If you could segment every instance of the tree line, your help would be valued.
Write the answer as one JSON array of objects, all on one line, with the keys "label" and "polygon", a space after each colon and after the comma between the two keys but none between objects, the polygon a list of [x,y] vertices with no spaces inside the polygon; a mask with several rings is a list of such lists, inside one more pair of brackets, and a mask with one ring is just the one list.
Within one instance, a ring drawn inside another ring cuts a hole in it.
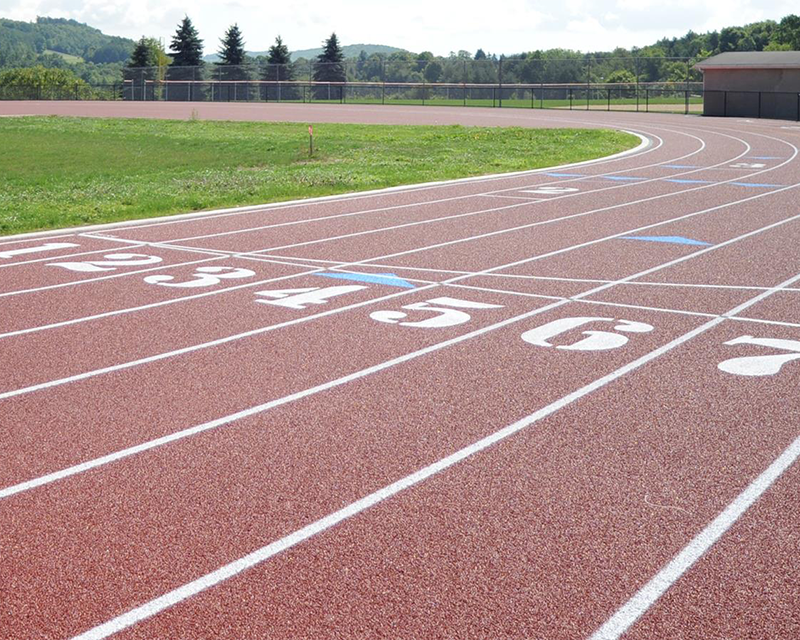
[{"label": "tree line", "polygon": [[500,57],[478,48],[474,55],[466,51],[452,52],[447,56],[435,56],[430,52],[415,53],[400,51],[388,54],[362,52],[357,58],[345,60],[335,32],[323,44],[323,52],[313,60],[291,60],[288,48],[279,35],[266,56],[251,57],[246,54],[243,35],[237,24],[230,26],[220,41],[219,61],[207,66],[202,59],[203,42],[188,16],[179,24],[167,54],[155,40],[143,37],[136,45],[128,65],[127,79],[131,79],[133,68],[151,67],[143,79],[204,80],[312,80],[317,82],[458,83],[614,83],[699,81],[702,76],[692,68],[695,63],[712,55],[728,51],[771,51],[800,49],[800,16],[788,15],[779,22],[770,20],[700,34],[690,31],[681,38],[663,39],[651,46],[630,49],[618,48],[608,52],[583,53],[568,49],[538,50]]},{"label": "tree line", "polygon": [[[323,53],[315,58],[291,60],[289,49],[279,35],[266,55],[253,57],[246,55],[244,37],[237,24],[230,26],[219,44],[220,61],[209,65],[202,61],[203,42],[188,16],[180,22],[167,52],[157,39],[142,37],[138,42],[112,37],[72,20],[40,18],[33,24],[0,19],[0,69],[34,67],[39,70],[28,74],[37,82],[55,75],[42,73],[41,69],[61,69],[60,82],[69,77],[92,85],[119,85],[122,80],[295,80],[325,82],[353,81],[399,83],[584,83],[680,82],[701,80],[700,74],[692,69],[693,63],[720,52],[800,50],[800,17],[791,14],[778,21],[769,20],[700,34],[691,31],[679,38],[663,39],[648,47],[584,53],[569,49],[535,50],[501,57],[478,49],[475,53],[460,51],[437,57],[430,52],[361,53],[358,57],[345,60],[335,32],[324,43]],[[15,84],[27,74],[15,73]],[[294,91],[284,85],[279,91]]]}]

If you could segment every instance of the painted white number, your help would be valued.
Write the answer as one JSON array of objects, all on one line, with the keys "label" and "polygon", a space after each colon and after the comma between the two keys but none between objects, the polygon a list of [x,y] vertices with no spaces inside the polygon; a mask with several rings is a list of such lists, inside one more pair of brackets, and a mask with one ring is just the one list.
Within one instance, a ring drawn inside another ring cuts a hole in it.
[{"label": "painted white number", "polygon": [[255,272],[247,269],[230,267],[216,266],[206,266],[197,268],[192,276],[196,279],[183,282],[173,283],[174,276],[168,275],[153,275],[145,277],[144,281],[150,284],[155,284],[170,287],[191,288],[211,286],[219,284],[224,279],[233,279],[246,278],[254,276]]},{"label": "painted white number", "polygon": [[763,168],[767,165],[763,163],[750,163],[740,162],[729,166],[732,168],[754,169]]},{"label": "painted white number", "polygon": [[560,195],[579,191],[579,188],[570,187],[547,186],[529,190],[520,190],[521,193],[539,194],[548,195]]},{"label": "painted white number", "polygon": [[270,300],[256,300],[256,302],[266,304],[301,310],[312,304],[324,304],[334,297],[368,288],[360,285],[343,285],[323,288],[316,287],[255,292],[256,295],[274,299]]},{"label": "painted white number", "polygon": [[0,258],[10,258],[15,256],[47,251],[57,250],[67,248],[78,247],[78,244],[70,243],[46,243],[48,244],[7,251],[0,251]]},{"label": "painted white number", "polygon": [[475,309],[502,308],[503,305],[499,305],[468,301],[447,297],[439,297],[423,302],[414,303],[401,307],[408,310],[433,312],[439,315],[424,320],[413,322],[399,322],[409,314],[399,311],[376,311],[369,315],[372,319],[381,322],[421,328],[438,328],[452,326],[468,322],[472,318],[468,313],[457,310],[462,308]]},{"label": "painted white number", "polygon": [[520,337],[525,341],[536,346],[549,347],[556,346],[557,349],[577,351],[598,351],[618,348],[626,344],[630,340],[627,336],[605,331],[583,331],[582,335],[588,336],[571,344],[557,346],[550,342],[550,339],[589,323],[600,322],[618,322],[613,328],[617,332],[630,333],[643,333],[651,331],[655,328],[645,323],[601,317],[574,317],[558,319],[524,333]]},{"label": "painted white number", "polygon": [[141,266],[155,264],[162,262],[162,258],[155,256],[151,256],[140,254],[119,253],[121,254],[110,254],[103,256],[103,260],[98,260],[82,262],[72,262],[50,263],[46,266],[55,266],[78,272],[94,272],[115,271],[118,267],[137,266]]},{"label": "painted white number", "polygon": [[747,335],[723,343],[727,345],[736,345],[745,344],[791,352],[782,354],[741,357],[725,360],[717,366],[722,371],[736,375],[747,376],[764,376],[777,374],[785,363],[795,360],[800,359],[800,341],[780,339],[760,338]]}]

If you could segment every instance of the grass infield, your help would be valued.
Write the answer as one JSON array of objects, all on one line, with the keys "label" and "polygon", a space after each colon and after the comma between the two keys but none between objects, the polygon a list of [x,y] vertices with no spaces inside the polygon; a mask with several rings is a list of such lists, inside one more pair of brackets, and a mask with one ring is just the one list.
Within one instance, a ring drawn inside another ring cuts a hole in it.
[{"label": "grass infield", "polygon": [[0,138],[4,147],[0,159],[0,235],[260,203],[274,202],[439,180],[539,168],[601,157],[634,147],[640,141],[635,136],[617,131],[568,129],[480,128],[453,126],[397,126],[314,124],[314,156],[309,157],[308,130],[305,124],[44,117],[0,118]]}]

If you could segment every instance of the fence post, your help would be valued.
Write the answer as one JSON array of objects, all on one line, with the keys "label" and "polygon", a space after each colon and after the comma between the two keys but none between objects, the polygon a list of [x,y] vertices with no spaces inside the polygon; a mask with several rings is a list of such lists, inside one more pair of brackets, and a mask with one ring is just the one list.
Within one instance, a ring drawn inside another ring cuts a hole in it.
[{"label": "fence post", "polygon": [[611,93],[612,89],[610,88],[608,88],[608,98],[607,111],[610,111],[611,101]]},{"label": "fence post", "polygon": [[800,121],[800,93],[798,93],[797,96],[797,116],[796,121]]},{"label": "fence post", "polygon": [[572,87],[568,87],[569,105],[569,109],[572,110],[573,106],[573,98]]},{"label": "fence post", "polygon": [[689,115],[689,91],[688,88],[685,92],[685,115]]},{"label": "fence post", "polygon": [[544,85],[543,81],[541,82],[540,83],[540,109],[543,109],[543,101],[544,89]]},{"label": "fence post", "polygon": [[498,77],[499,99],[499,107],[502,108],[502,82],[503,60],[502,56],[499,61]]},{"label": "fence post", "polygon": [[639,57],[635,57],[635,80],[636,86],[635,84],[636,100],[636,111],[639,112]]},{"label": "fence post", "polygon": [[646,87],[646,112],[649,112],[649,87]]},{"label": "fence post", "polygon": [[762,93],[760,90],[758,93],[758,118],[760,119],[762,116]]},{"label": "fence post", "polygon": [[727,91],[723,91],[723,117],[727,117]]}]

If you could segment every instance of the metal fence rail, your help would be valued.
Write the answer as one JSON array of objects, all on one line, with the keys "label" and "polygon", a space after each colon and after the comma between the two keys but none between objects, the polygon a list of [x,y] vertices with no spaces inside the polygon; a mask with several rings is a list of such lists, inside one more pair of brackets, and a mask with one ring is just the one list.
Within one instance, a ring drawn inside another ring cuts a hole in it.
[{"label": "metal fence rail", "polygon": [[757,118],[769,118],[800,121],[800,93],[743,91],[704,91],[700,83],[496,83],[361,82],[357,81],[327,82],[288,80],[172,80],[144,79],[140,82],[130,79],[119,83],[96,85],[77,83],[73,86],[45,87],[36,84],[0,87],[0,100],[89,100],[247,102],[389,104],[511,108],[664,112]]}]

